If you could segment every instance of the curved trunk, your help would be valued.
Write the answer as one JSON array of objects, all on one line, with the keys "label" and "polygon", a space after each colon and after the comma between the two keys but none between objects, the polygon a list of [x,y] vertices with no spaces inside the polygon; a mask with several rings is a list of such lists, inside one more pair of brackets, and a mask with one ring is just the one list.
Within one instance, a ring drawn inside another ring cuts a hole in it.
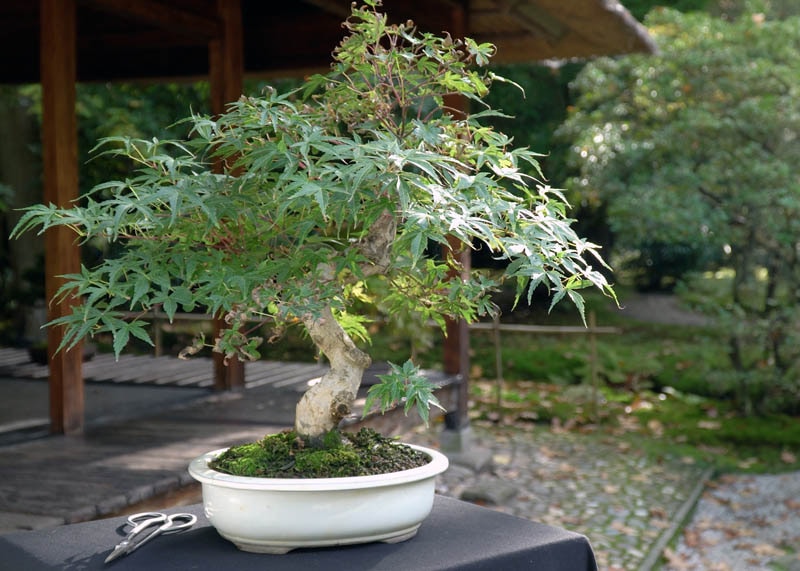
[{"label": "curved trunk", "polygon": [[[361,382],[364,370],[370,366],[371,358],[358,348],[334,317],[330,308],[326,308],[320,316],[303,318],[303,322],[313,341],[329,360],[331,368],[318,384],[307,390],[296,407],[295,429],[297,433],[315,440],[336,427],[341,419],[349,414]],[[367,261],[360,266],[362,277],[385,273],[391,262],[390,252],[397,230],[397,221],[392,213],[387,210],[370,225],[367,233],[356,246]],[[335,279],[335,270],[333,264],[320,264],[320,279],[331,281]]]},{"label": "curved trunk", "polygon": [[339,421],[350,413],[351,406],[356,396],[364,371],[371,363],[370,357],[355,346],[354,342],[335,319],[330,308],[326,308],[319,317],[303,319],[304,324],[317,347],[323,352],[330,362],[330,369],[322,378],[320,382],[307,390],[296,407],[295,430],[301,435],[308,437],[314,441],[338,426]]}]

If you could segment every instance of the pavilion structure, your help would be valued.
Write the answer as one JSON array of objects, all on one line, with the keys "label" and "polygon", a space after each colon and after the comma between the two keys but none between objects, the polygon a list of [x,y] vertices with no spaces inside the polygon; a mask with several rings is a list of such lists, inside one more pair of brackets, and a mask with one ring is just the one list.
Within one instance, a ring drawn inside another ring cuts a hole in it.
[{"label": "pavilion structure", "polygon": [[[5,54],[0,69],[1,84],[41,83],[43,94],[43,201],[66,207],[78,197],[78,151],[75,85],[82,81],[174,81],[209,79],[213,113],[240,97],[244,77],[283,77],[324,70],[330,64],[330,54],[343,36],[341,21],[349,15],[351,0],[295,0],[278,2],[255,0],[4,0],[0,4],[0,50]],[[468,36],[497,45],[496,63],[522,62],[656,51],[644,28],[615,0],[384,0],[382,9],[397,21],[413,20],[420,28],[437,33],[448,30],[455,37]],[[84,421],[82,351],[74,350],[50,355],[50,412],[52,433],[81,433]],[[46,298],[51,299],[62,283],[58,276],[80,271],[80,249],[66,227],[47,230],[45,237]],[[464,324],[453,324],[446,341],[445,372],[465,375],[467,338]],[[224,369],[220,366],[216,372],[218,388],[230,388],[242,384],[243,368]],[[49,321],[71,312],[69,301],[49,305]],[[58,347],[63,332],[55,326],[48,331],[48,347]],[[466,391],[464,387],[461,415],[466,415]]]}]

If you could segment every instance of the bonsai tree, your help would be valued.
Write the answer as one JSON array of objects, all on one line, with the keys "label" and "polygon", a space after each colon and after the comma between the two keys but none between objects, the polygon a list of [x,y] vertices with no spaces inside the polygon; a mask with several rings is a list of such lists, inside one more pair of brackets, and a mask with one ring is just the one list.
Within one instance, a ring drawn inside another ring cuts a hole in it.
[{"label": "bonsai tree", "polygon": [[[68,277],[58,296],[79,298],[73,313],[54,321],[67,327],[60,349],[68,349],[87,335],[110,332],[117,355],[133,337],[150,342],[144,318],[124,319],[123,312],[161,308],[171,319],[176,312],[200,309],[224,318],[226,328],[208,344],[227,358],[259,359],[261,321],[269,320],[277,334],[292,325],[302,325],[331,365],[327,374],[304,394],[296,409],[296,432],[318,442],[348,413],[371,357],[354,342],[367,333],[353,306],[374,301],[373,292],[382,292],[381,304],[393,311],[411,311],[444,325],[444,317],[471,321],[494,310],[489,293],[505,280],[515,280],[517,298],[529,298],[537,287],[549,288],[554,304],[566,296],[582,311],[581,288],[593,285],[613,296],[613,290],[595,266],[603,265],[595,246],[579,238],[571,228],[564,197],[542,182],[535,152],[514,146],[510,139],[483,122],[497,115],[481,101],[498,77],[486,68],[494,46],[419,32],[412,22],[389,26],[377,0],[366,0],[344,24],[349,34],[335,50],[330,72],[308,78],[300,89],[284,94],[268,89],[260,97],[242,97],[218,117],[191,115],[192,136],[186,141],[138,140],[116,137],[102,141],[103,152],[134,161],[139,167],[132,178],[100,184],[71,209],[40,205],[28,209],[14,233],[66,225],[83,241],[100,239],[122,243],[121,254]],[[368,397],[384,408],[403,398],[407,408],[417,406],[426,420],[429,406],[438,404],[414,364],[396,365]],[[508,263],[502,276],[473,273],[466,277],[452,243],[486,248]],[[451,107],[456,96],[471,103],[479,112],[469,115]],[[201,337],[184,354],[198,352],[207,342]]]}]

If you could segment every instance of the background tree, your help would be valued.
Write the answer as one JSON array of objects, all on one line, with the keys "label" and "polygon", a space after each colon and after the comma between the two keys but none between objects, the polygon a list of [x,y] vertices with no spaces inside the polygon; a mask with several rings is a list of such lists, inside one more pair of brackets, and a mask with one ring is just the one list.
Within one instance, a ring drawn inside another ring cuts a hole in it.
[{"label": "background tree", "polygon": [[731,371],[721,381],[736,381],[744,411],[782,402],[800,403],[800,350],[800,305],[800,183],[796,168],[800,156],[800,19],[772,20],[761,14],[746,14],[730,22],[701,13],[685,14],[669,10],[654,10],[646,22],[662,50],[661,56],[601,60],[586,67],[574,83],[579,92],[576,108],[561,132],[574,141],[574,166],[580,171],[572,184],[582,192],[597,194],[607,206],[609,221],[619,245],[634,252],[655,244],[689,249],[695,256],[717,259],[734,272],[729,294],[722,302],[707,298],[709,309],[728,324]]},{"label": "background tree", "polygon": [[[524,89],[525,98],[520,100],[517,90],[511,85],[498,85],[487,97],[487,103],[511,116],[510,118],[493,120],[492,124],[513,138],[517,145],[546,150],[546,155],[540,158],[542,169],[551,181],[563,181],[575,174],[574,166],[568,159],[573,142],[567,137],[556,135],[557,129],[567,117],[568,111],[575,103],[575,95],[570,85],[588,61],[575,60],[502,65],[495,68],[498,73],[512,80]],[[595,194],[566,189],[566,196],[571,205],[577,231],[602,247],[607,256],[613,251],[614,237],[608,226],[606,204]],[[624,6],[641,22],[650,10],[658,6],[667,5],[674,9],[686,12],[708,10],[721,15],[742,11],[744,2],[739,0],[624,0]],[[679,248],[655,249],[649,255],[633,261],[638,268],[675,267],[686,262],[691,245]],[[479,251],[472,256],[476,265],[492,263]]]}]

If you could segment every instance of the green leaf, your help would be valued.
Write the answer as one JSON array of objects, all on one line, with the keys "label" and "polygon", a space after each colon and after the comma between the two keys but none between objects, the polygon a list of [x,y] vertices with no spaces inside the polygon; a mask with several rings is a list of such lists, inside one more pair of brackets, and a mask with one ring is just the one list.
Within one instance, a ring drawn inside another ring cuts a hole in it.
[{"label": "green leaf", "polygon": [[134,289],[134,294],[130,302],[130,308],[132,309],[136,307],[136,303],[149,291],[150,287],[150,283],[146,276],[142,274],[139,274],[135,282]]},{"label": "green leaf", "polygon": [[122,351],[127,344],[129,340],[129,331],[127,328],[123,328],[113,332],[113,348],[116,358],[118,359]]},{"label": "green leaf", "polygon": [[377,401],[381,412],[385,412],[393,406],[402,402],[406,416],[415,407],[424,423],[428,425],[431,405],[444,410],[434,395],[435,385],[419,372],[418,368],[411,360],[407,360],[401,367],[391,362],[389,375],[377,375],[381,382],[369,388],[367,395],[364,410],[364,417],[370,411]]},{"label": "green leaf", "polygon": [[141,340],[154,347],[155,345],[149,334],[144,326],[148,325],[146,322],[138,321],[139,320],[129,323],[128,329],[130,333],[135,337]]},{"label": "green leaf", "polygon": [[178,308],[178,305],[174,298],[168,297],[163,303],[162,307],[170,322],[173,321]]}]

